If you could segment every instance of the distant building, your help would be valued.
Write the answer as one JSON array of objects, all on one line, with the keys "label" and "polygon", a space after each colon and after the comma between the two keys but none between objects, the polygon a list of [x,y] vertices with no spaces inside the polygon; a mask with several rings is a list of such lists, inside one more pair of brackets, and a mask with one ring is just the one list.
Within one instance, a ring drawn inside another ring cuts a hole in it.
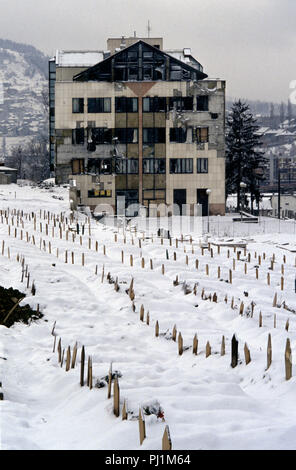
[{"label": "distant building", "polygon": [[[283,218],[287,218],[296,219],[296,193],[293,195],[288,195],[282,194],[280,197],[280,212],[281,210],[280,217]],[[273,216],[278,217],[278,195],[274,194],[271,199],[271,201]]]},{"label": "distant building", "polygon": [[[209,79],[203,71],[203,67],[191,54],[191,49],[163,51],[163,38],[112,38],[107,40],[107,51],[59,51],[49,64],[50,78],[50,144],[51,166],[54,170],[57,184],[73,181],[72,198],[75,204],[88,205],[92,210],[99,204],[105,203],[112,206],[116,213],[118,197],[124,196],[126,204],[138,203],[150,210],[153,205],[188,205],[191,214],[195,203],[203,205],[203,213],[207,214],[209,204],[210,214],[225,214],[225,81],[218,79]],[[209,200],[206,189],[211,189]]]},{"label": "distant building", "polygon": [[17,183],[17,174],[18,170],[16,169],[4,166],[4,165],[5,164],[0,162],[0,184],[4,184]]}]

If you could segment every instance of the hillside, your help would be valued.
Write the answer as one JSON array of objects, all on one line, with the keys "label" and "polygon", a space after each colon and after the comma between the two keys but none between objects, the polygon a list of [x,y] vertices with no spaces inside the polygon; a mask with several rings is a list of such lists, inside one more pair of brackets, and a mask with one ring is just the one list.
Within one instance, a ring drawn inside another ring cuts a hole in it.
[{"label": "hillside", "polygon": [[32,46],[14,42],[4,39],[0,39],[0,80],[2,84],[3,94],[3,99],[0,103],[0,137],[6,136],[7,138],[19,136],[30,136],[38,134],[40,130],[47,129],[47,123],[44,104],[43,105],[42,91],[47,89],[47,68],[48,58],[41,52]]}]

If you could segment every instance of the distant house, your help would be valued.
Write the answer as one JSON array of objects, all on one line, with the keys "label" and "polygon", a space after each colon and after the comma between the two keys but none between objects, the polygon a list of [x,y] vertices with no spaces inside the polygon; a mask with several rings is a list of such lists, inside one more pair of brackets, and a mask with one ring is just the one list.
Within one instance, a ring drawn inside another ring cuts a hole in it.
[{"label": "distant house", "polygon": [[4,164],[2,163],[0,163],[0,184],[7,184],[16,183],[17,181],[17,169],[4,166]]}]

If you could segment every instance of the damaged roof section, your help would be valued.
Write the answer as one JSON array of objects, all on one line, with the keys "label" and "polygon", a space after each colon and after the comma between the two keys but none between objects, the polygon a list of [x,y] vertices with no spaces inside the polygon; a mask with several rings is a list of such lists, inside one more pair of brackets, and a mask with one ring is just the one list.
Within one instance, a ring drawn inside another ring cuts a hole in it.
[{"label": "damaged roof section", "polygon": [[107,81],[111,82],[122,81],[181,81],[202,80],[208,76],[203,73],[201,65],[196,61],[199,66],[194,66],[168,54],[148,44],[141,40],[138,42],[108,57],[95,65],[73,77],[73,81]]}]

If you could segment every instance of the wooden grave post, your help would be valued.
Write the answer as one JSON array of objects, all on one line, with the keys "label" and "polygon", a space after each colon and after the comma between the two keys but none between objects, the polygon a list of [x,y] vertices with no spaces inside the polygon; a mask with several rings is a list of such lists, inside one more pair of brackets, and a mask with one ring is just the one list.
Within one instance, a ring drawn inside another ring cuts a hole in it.
[{"label": "wooden grave post", "polygon": [[285,358],[285,372],[286,380],[290,380],[292,376],[292,356],[290,343],[290,339],[288,337],[286,341]]},{"label": "wooden grave post", "polygon": [[183,339],[181,334],[179,331],[178,340],[178,351],[179,355],[182,355],[183,353]]},{"label": "wooden grave post", "polygon": [[140,444],[141,446],[143,442],[146,437],[146,433],[145,422],[142,417],[141,409],[139,409],[139,432],[140,440]]},{"label": "wooden grave post", "polygon": [[84,374],[85,358],[85,349],[83,345],[82,347],[81,356],[81,360],[80,377],[80,385],[83,386],[84,386]]},{"label": "wooden grave post", "polygon": [[235,333],[232,338],[231,347],[231,367],[234,368],[237,366],[238,362],[238,341],[236,338]]},{"label": "wooden grave post", "polygon": [[165,428],[162,440],[162,450],[168,451],[172,450],[172,443],[170,435],[170,433],[168,425],[166,425]]}]

